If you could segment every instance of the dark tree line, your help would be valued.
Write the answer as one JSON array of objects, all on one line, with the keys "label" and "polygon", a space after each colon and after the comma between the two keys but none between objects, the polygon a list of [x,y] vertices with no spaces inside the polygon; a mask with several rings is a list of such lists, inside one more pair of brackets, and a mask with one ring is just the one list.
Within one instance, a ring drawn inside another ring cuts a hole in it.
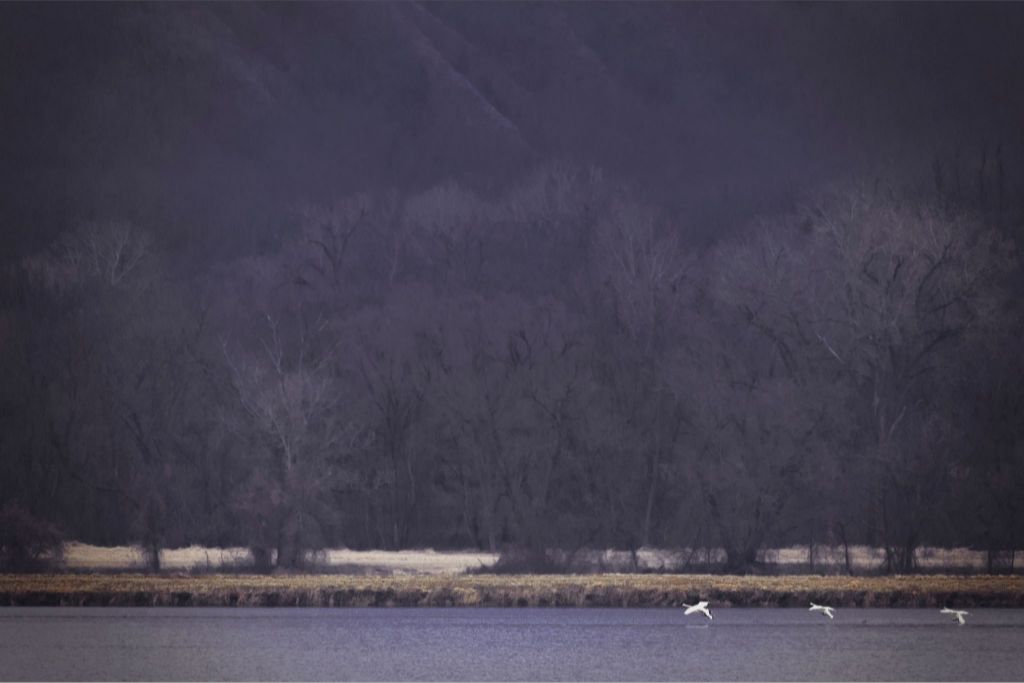
[{"label": "dark tree line", "polygon": [[1024,397],[1019,256],[1001,188],[998,214],[951,196],[945,170],[936,165],[936,193],[897,193],[875,186],[825,192],[728,240],[700,248],[686,246],[687,225],[589,171],[551,167],[499,200],[485,199],[451,184],[414,196],[360,196],[297,211],[277,250],[210,265],[164,249],[140,226],[109,223],[77,226],[44,252],[5,268],[0,311],[0,496],[9,517],[59,527],[66,537],[100,544],[139,543],[158,569],[160,548],[190,543],[249,546],[260,566],[298,567],[310,548],[511,547],[540,556],[549,548],[721,546],[731,570],[747,570],[765,546],[864,543],[884,547],[890,571],[912,571],[915,547],[967,545],[997,553],[1024,546]]}]

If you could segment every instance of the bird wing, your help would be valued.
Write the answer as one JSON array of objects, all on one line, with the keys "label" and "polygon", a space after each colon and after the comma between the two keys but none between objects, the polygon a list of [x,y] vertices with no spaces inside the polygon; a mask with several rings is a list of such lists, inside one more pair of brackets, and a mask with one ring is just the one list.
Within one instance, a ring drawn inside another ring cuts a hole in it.
[{"label": "bird wing", "polygon": [[957,613],[957,619],[960,625],[964,625],[966,622],[962,613]]}]

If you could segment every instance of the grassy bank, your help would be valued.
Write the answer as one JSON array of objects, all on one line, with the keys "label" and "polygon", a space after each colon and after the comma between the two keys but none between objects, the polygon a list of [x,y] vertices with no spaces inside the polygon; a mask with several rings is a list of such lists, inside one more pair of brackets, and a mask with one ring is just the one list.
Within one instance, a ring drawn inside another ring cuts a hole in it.
[{"label": "grassy bank", "polygon": [[0,575],[0,605],[185,606],[477,606],[494,607],[561,606],[584,607],[674,607],[703,598],[718,606],[804,606],[811,600],[841,607],[918,607],[961,606],[1024,607],[1024,576],[913,576],[879,577],[802,576],[747,577],[712,575],[635,575],[625,574],[528,576],[524,575],[392,576],[298,575],[265,576],[245,575],[157,576],[134,574],[109,575],[87,574]]}]

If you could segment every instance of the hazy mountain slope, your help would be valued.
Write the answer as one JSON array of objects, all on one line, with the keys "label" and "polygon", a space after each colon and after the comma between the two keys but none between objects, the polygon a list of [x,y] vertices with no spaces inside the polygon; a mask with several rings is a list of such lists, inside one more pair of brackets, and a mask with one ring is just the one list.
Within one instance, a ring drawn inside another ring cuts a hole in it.
[{"label": "hazy mountain slope", "polygon": [[31,247],[79,220],[117,218],[135,220],[175,240],[206,234],[228,252],[273,243],[297,201],[319,200],[361,189],[416,189],[452,178],[486,191],[497,191],[536,163],[552,158],[601,166],[693,220],[695,232],[712,230],[753,209],[775,204],[810,183],[858,172],[921,172],[935,155],[1002,144],[1008,167],[1021,157],[1018,123],[1024,116],[1024,63],[1018,43],[1024,8],[1011,5],[908,6],[631,4],[286,4],[5,5],[0,10],[0,178],[4,188],[0,223],[14,252]]}]

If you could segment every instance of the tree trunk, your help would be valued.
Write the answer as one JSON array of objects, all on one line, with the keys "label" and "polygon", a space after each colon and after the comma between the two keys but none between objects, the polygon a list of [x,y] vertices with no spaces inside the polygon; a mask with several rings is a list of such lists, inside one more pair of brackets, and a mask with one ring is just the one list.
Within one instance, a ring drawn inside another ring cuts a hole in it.
[{"label": "tree trunk", "polygon": [[271,563],[271,557],[272,553],[270,549],[260,546],[250,548],[254,563],[254,571],[260,574],[269,574],[272,568]]},{"label": "tree trunk", "polygon": [[845,525],[841,523],[839,526],[840,535],[844,550],[844,558],[846,571],[849,576],[853,576],[853,572],[851,562],[848,538],[846,532]]},{"label": "tree trunk", "polygon": [[656,450],[651,460],[650,479],[643,526],[642,533],[642,546],[646,547],[650,545],[650,532],[652,513],[656,490],[658,463],[658,454]]},{"label": "tree trunk", "polygon": [[280,569],[295,569],[301,565],[302,549],[300,545],[299,522],[292,513],[287,513],[278,536],[277,561],[276,566]]},{"label": "tree trunk", "polygon": [[744,547],[727,547],[724,549],[726,554],[726,564],[725,568],[727,573],[738,574],[747,574],[756,564],[759,547],[754,545],[748,545]]},{"label": "tree trunk", "polygon": [[148,567],[150,571],[157,574],[161,572],[160,551],[160,544],[155,540],[150,540],[145,547],[145,555]]}]

